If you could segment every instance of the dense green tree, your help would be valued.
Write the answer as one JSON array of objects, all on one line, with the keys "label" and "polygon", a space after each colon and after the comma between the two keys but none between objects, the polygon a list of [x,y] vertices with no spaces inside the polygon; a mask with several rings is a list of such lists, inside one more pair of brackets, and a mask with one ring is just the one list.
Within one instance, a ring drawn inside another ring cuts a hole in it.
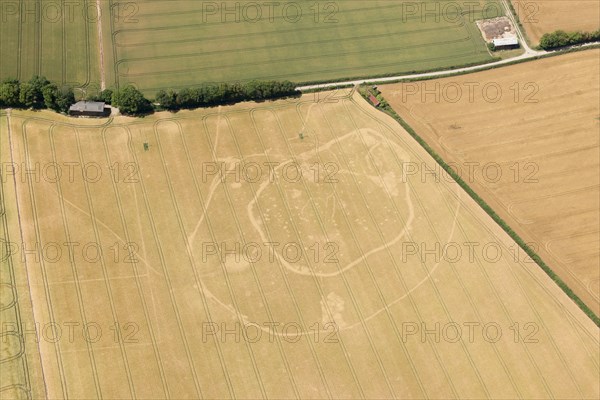
[{"label": "dense green tree", "polygon": [[45,77],[41,76],[34,76],[26,83],[22,83],[20,86],[19,100],[21,104],[27,108],[35,108],[37,109],[44,108],[44,98],[43,91],[46,86],[50,84],[50,83]]},{"label": "dense green tree", "polygon": [[53,110],[58,111],[56,102],[58,95],[58,87],[54,84],[49,84],[44,87],[42,91],[44,100],[45,107]]},{"label": "dense green tree", "polygon": [[148,113],[152,111],[152,105],[149,100],[145,98],[141,91],[130,85],[122,89],[115,91],[112,95],[112,105],[118,107],[121,112],[126,115],[140,115]]},{"label": "dense green tree", "polygon": [[44,103],[46,108],[51,109],[57,112],[67,113],[71,104],[75,103],[75,98],[74,94],[73,89],[69,87],[65,88],[59,88],[54,84],[49,84],[44,87],[43,91]]},{"label": "dense green tree", "polygon": [[105,102],[107,104],[112,104],[112,100],[113,90],[109,89],[104,89],[106,90],[101,91],[98,96],[99,101]]},{"label": "dense green tree", "polygon": [[19,99],[20,89],[20,84],[18,80],[14,79],[7,79],[0,84],[0,107],[20,107]]},{"label": "dense green tree", "polygon": [[156,95],[155,100],[165,109],[170,110],[174,110],[178,108],[177,99],[177,93],[172,90],[164,91],[166,90],[159,90]]},{"label": "dense green tree", "polygon": [[546,50],[586,43],[600,40],[600,30],[592,32],[583,32],[579,31],[571,32],[566,32],[562,30],[558,30],[551,33],[547,33],[542,36],[540,40],[540,47]]}]

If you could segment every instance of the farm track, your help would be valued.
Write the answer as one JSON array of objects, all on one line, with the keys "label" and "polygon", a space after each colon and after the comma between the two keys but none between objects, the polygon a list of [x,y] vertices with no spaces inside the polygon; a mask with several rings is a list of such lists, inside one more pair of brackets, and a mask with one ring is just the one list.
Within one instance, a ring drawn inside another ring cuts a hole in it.
[{"label": "farm track", "polygon": [[[102,16],[101,5],[101,0],[96,0],[96,7],[98,11],[98,19],[97,23],[98,39],[99,54],[100,76],[100,89],[105,91],[106,87],[105,69],[104,58],[103,32],[102,25],[102,21],[101,14]],[[112,15],[108,17],[112,19]]]}]

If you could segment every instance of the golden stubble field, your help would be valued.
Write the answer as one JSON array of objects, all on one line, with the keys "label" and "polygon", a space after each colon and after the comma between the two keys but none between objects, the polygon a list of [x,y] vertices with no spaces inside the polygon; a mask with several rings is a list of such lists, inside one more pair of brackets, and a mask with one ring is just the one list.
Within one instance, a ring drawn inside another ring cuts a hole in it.
[{"label": "golden stubble field", "polygon": [[35,319],[42,329],[52,323],[62,331],[48,329],[37,344],[28,336],[27,346],[39,346],[48,398],[262,398],[378,398],[527,397],[593,398],[599,395],[598,329],[536,265],[532,263],[457,185],[433,175],[424,180],[413,168],[424,164],[435,171],[435,163],[396,122],[375,110],[354,93],[347,91],[273,102],[152,116],[139,120],[120,118],[101,126],[44,113],[11,112],[10,137],[23,239],[27,253],[16,243],[11,257],[25,259]]},{"label": "golden stubble field", "polygon": [[511,0],[519,18],[526,31],[529,38],[535,45],[539,44],[540,39],[544,33],[550,33],[556,30],[575,31],[586,31],[591,32],[600,29],[600,3],[596,0],[580,0],[576,1],[568,0],[537,0],[533,1],[523,0]]},{"label": "golden stubble field", "polygon": [[[463,177],[522,238],[531,243],[541,257],[597,315],[600,310],[600,269],[599,230],[600,206],[599,135],[600,50],[590,50],[466,76],[409,84],[385,85],[381,90],[394,108],[445,160],[458,166]],[[441,94],[437,100],[434,94],[424,95],[427,88]],[[473,88],[470,97],[468,86]]]}]

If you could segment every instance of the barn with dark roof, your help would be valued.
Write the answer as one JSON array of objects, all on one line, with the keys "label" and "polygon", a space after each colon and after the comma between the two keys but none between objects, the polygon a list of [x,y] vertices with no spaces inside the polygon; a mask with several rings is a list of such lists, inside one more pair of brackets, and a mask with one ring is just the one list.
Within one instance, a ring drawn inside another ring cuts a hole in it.
[{"label": "barn with dark roof", "polygon": [[104,102],[99,102],[79,101],[71,106],[69,109],[69,115],[74,116],[102,117],[106,117],[109,116],[111,111],[109,107],[106,107]]}]

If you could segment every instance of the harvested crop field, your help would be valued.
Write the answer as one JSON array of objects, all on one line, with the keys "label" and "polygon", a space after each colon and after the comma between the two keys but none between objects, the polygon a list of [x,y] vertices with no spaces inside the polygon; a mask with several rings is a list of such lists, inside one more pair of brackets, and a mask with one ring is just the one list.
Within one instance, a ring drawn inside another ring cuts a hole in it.
[{"label": "harvested crop field", "polygon": [[[36,322],[57,324],[65,330],[61,341],[44,337],[39,343],[46,387],[49,398],[199,398],[421,398],[425,397],[514,398],[596,398],[600,394],[597,327],[454,182],[413,174],[415,165],[435,170],[437,165],[395,121],[375,110],[357,95],[345,90],[279,101],[173,114],[161,113],[138,121],[121,117],[97,126],[95,121],[69,119],[47,113],[12,112],[3,137],[10,136],[16,188],[23,239],[29,250],[37,242],[41,252],[22,254],[16,245],[12,257],[24,257]],[[74,329],[74,340],[68,340],[67,327]],[[22,173],[38,166],[38,174]],[[61,244],[71,243],[72,253]]]},{"label": "harvested crop field", "polygon": [[[599,197],[600,184],[599,141],[600,110],[599,103],[600,50],[589,50],[514,66],[458,77],[422,82],[381,86],[381,90],[391,105],[445,160],[458,166],[463,178],[522,238],[531,243],[542,258],[597,315],[600,310]],[[440,94],[438,100],[434,94],[422,96],[425,86]],[[468,85],[474,88],[470,97]]]},{"label": "harvested crop field", "polygon": [[543,0],[529,1],[511,0],[517,14],[529,38],[535,45],[539,44],[540,39],[544,33],[550,33],[557,30],[574,31],[586,31],[591,32],[600,29],[600,2],[596,0],[580,0],[576,1],[568,0]]}]

